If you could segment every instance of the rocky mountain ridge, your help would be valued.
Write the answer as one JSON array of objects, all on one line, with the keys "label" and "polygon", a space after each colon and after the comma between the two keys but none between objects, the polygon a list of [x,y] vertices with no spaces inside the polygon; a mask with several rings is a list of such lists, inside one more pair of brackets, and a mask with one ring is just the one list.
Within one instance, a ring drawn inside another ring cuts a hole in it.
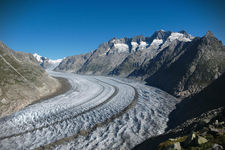
[{"label": "rocky mountain ridge", "polygon": [[158,87],[177,97],[187,97],[190,95],[196,94],[220,76],[225,70],[225,49],[221,42],[209,31],[204,37],[194,37],[185,32],[186,31],[174,32],[161,30],[155,32],[152,36],[148,37],[140,36],[136,36],[132,38],[122,38],[120,39],[114,38],[109,41],[102,44],[95,50],[87,54],[71,56],[64,59],[55,69],[57,71],[68,72],[72,72],[80,74],[109,75],[114,76],[126,77],[144,80],[150,85]]},{"label": "rocky mountain ridge", "polygon": [[[147,60],[153,57],[165,47],[167,47],[171,42],[175,40],[184,41],[191,41],[194,37],[190,35],[183,31],[179,32],[168,32],[161,30],[154,33],[151,37],[137,36],[130,38],[123,38],[119,39],[115,38],[112,39],[107,42],[103,43],[95,50],[90,53],[83,55],[79,55],[71,57],[67,57],[56,69],[58,71],[63,71],[74,72],[82,74],[108,75],[117,75],[125,77],[135,69],[135,66],[139,66]],[[129,61],[132,61],[132,67],[126,67],[126,65],[130,65]],[[73,63],[77,60],[84,60],[77,63]]]},{"label": "rocky mountain ridge", "polygon": [[199,92],[222,74],[224,73],[225,69],[225,48],[219,40],[209,31],[206,35],[200,38],[198,37],[191,41],[193,42],[186,42],[175,41],[169,46],[163,50],[155,57],[144,65],[137,69],[131,74],[128,76],[133,77],[142,78],[150,85],[158,87],[174,95],[184,97],[195,94]]}]

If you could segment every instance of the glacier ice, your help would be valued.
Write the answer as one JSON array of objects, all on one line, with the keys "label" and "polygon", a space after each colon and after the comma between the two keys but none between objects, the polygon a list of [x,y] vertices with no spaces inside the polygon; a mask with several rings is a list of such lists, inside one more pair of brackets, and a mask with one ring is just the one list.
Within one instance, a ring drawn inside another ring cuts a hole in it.
[{"label": "glacier ice", "polygon": [[147,86],[139,82],[131,80],[99,76],[90,76],[78,75],[70,73],[61,73],[49,71],[51,75],[61,77],[67,78],[72,87],[68,92],[50,99],[31,105],[9,116],[0,119],[0,149],[34,149],[40,147],[56,149],[82,149],[86,150],[91,149],[130,149],[139,143],[150,137],[163,133],[166,127],[166,123],[168,120],[168,114],[174,109],[176,102],[176,98],[157,88]]}]

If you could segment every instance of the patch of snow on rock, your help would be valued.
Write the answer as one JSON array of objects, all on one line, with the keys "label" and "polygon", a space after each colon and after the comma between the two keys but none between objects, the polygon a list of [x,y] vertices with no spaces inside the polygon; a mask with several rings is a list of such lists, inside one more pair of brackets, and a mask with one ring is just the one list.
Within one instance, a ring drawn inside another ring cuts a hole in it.
[{"label": "patch of snow on rock", "polygon": [[117,49],[119,53],[124,52],[130,51],[129,50],[129,48],[127,44],[121,43],[117,43],[113,45],[115,46],[114,47]]},{"label": "patch of snow on rock", "polygon": [[136,51],[137,47],[138,47],[138,43],[136,42],[131,42],[132,47],[132,51]]},{"label": "patch of snow on rock", "polygon": [[41,63],[43,62],[43,58],[46,59],[45,57],[41,56],[36,53],[33,54],[33,55],[37,60],[40,64]]},{"label": "patch of snow on rock", "polygon": [[156,47],[160,47],[158,46],[163,43],[163,40],[161,39],[154,39],[150,46]]},{"label": "patch of snow on rock", "polygon": [[139,47],[139,49],[145,49],[148,45],[146,42],[142,41],[141,40]]},{"label": "patch of snow on rock", "polygon": [[171,33],[170,37],[169,35],[169,40],[172,41],[176,40],[176,39],[180,41],[185,41],[186,42],[191,41],[191,39],[187,37],[183,34],[176,32],[172,32],[174,33]]}]

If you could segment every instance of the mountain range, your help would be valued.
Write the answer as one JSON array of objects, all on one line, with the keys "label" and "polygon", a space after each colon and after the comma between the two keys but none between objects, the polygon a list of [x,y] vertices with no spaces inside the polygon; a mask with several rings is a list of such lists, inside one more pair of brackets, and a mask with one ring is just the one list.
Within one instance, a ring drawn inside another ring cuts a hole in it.
[{"label": "mountain range", "polygon": [[[59,71],[63,71],[74,72],[83,74],[108,75],[118,75],[124,77],[128,76],[132,72],[137,68],[158,54],[162,50],[175,40],[184,41],[191,41],[194,37],[188,34],[184,31],[178,32],[165,32],[163,29],[154,33],[151,37],[137,36],[130,38],[123,38],[119,39],[115,38],[112,39],[107,42],[103,43],[95,50],[89,53],[82,55],[78,55],[66,58],[62,62],[55,70]],[[78,65],[77,65],[76,61],[79,61]]]},{"label": "mountain range", "polygon": [[[180,102],[176,105],[176,109],[169,115],[168,129],[174,128],[174,132],[169,131],[162,135],[154,137],[141,144],[140,147],[147,148],[150,146],[156,147],[161,142],[171,137],[175,137],[181,134],[188,133],[190,130],[189,126],[180,127],[179,131],[175,127],[183,123],[188,124],[188,120],[197,117],[213,109],[217,109],[220,107],[224,107],[225,63],[225,48],[220,40],[219,41],[210,30],[202,37],[195,37],[184,31],[175,32],[160,30],[148,37],[142,36],[135,36],[131,38],[122,38],[120,39],[114,38],[104,43],[100,44],[98,48],[88,53],[80,55],[69,56],[63,59],[54,60],[41,56],[36,53],[32,54],[20,52],[16,52],[7,47],[4,43],[0,42],[0,118],[17,111],[38,100],[55,93],[60,89],[67,87],[61,82],[47,74],[46,70],[53,70],[63,72],[71,72],[79,74],[125,77],[138,80],[143,80],[148,85],[157,87],[179,98]],[[201,121],[205,121],[200,119],[196,124],[201,125]],[[217,110],[213,113],[216,117]],[[191,126],[196,122],[191,122]]]},{"label": "mountain range", "polygon": [[135,36],[132,38],[122,38],[120,39],[114,38],[100,45],[97,49],[86,54],[66,57],[55,69],[55,71],[68,72],[72,72],[80,74],[106,75],[133,78],[146,81],[148,85],[151,85],[162,89],[177,97],[187,97],[195,94],[199,92],[222,74],[225,70],[225,48],[219,40],[209,31],[204,37],[195,37],[184,31],[174,32],[161,30],[154,33],[154,34],[148,37],[140,36]]}]

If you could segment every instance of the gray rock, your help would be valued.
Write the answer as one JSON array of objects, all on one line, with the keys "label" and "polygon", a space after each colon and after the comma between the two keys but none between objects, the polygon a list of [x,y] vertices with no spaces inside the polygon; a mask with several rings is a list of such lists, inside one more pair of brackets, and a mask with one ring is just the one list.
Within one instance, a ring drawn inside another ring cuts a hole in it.
[{"label": "gray rock", "polygon": [[151,37],[137,36],[130,38],[122,38],[120,39],[114,38],[102,44],[95,50],[89,53],[82,55],[78,55],[67,57],[59,66],[54,69],[57,71],[73,72],[81,74],[110,75],[115,76],[135,78],[145,80],[148,84],[162,89],[178,97],[187,97],[195,94],[199,92],[225,72],[225,48],[222,44],[210,31],[202,38],[199,37],[195,38],[191,36],[184,31],[177,33],[162,30],[155,32]]},{"label": "gray rock", "polygon": [[198,135],[197,137],[195,133],[191,133],[188,137],[184,142],[184,146],[187,147],[191,146],[200,145],[205,143],[209,141],[203,137]]},{"label": "gray rock", "polygon": [[218,144],[214,144],[212,148],[212,150],[223,150],[223,146],[222,146]]},{"label": "gray rock", "polygon": [[[77,55],[68,57],[54,70],[61,71],[74,72],[82,74],[87,74],[108,75],[113,75],[125,77],[127,76],[136,69],[146,62],[151,59],[155,56],[166,47],[169,46],[174,39],[170,37],[174,34],[179,34],[180,36],[175,38],[180,41],[192,40],[194,38],[185,32],[176,33],[168,31],[168,32],[161,30],[155,32],[152,36],[148,37],[140,36],[135,36],[132,38],[123,38],[119,39],[115,38],[112,39],[107,42],[103,43],[95,50],[87,54],[83,55]],[[85,59],[82,58],[85,56]]]},{"label": "gray rock", "polygon": [[209,129],[209,133],[213,135],[214,136],[218,136],[220,132],[219,129],[218,129],[214,127],[209,127],[210,131]]},{"label": "gray rock", "polygon": [[77,74],[78,70],[80,70],[84,64],[89,58],[91,55],[91,53],[87,53],[89,54],[79,55],[71,56],[67,57],[64,59],[63,60],[54,70],[56,71],[69,72],[76,72]]},{"label": "gray rock", "polygon": [[219,121],[217,119],[214,124],[217,126],[219,125]]},{"label": "gray rock", "polygon": [[196,138],[196,134],[194,132],[190,134],[184,142],[184,145],[185,147],[190,145],[194,144],[194,139]]},{"label": "gray rock", "polygon": [[149,85],[158,87],[172,94],[177,96],[186,97],[197,93],[207,86],[214,80],[216,75],[217,79],[221,74],[225,72],[225,60],[224,62],[225,54],[225,49],[220,40],[216,39],[211,33],[201,38],[196,38],[190,42],[185,42],[177,41],[172,42],[169,46],[164,49],[153,58],[130,74],[131,77],[143,77],[147,81]]},{"label": "gray rock", "polygon": [[1,103],[5,105],[9,103],[4,97],[1,101]]},{"label": "gray rock", "polygon": [[203,122],[207,124],[212,120],[209,119],[204,119]]},{"label": "gray rock", "polygon": [[177,142],[172,144],[166,149],[169,150],[181,150],[181,147],[180,142]]},{"label": "gray rock", "polygon": [[199,137],[198,135],[195,139],[195,144],[198,145],[204,144],[205,143],[209,141],[205,138],[200,136]]}]

